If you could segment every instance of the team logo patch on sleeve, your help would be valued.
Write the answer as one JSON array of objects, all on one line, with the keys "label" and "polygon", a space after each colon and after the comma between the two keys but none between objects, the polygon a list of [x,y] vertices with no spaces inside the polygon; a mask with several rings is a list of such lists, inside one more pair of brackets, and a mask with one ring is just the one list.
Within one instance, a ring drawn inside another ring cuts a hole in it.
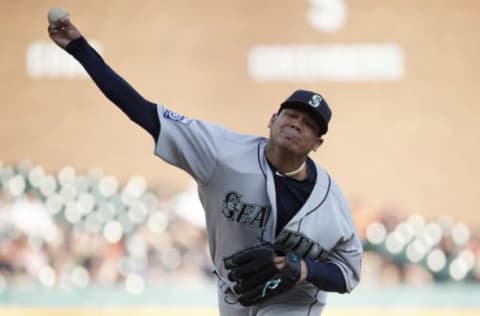
[{"label": "team logo patch on sleeve", "polygon": [[181,123],[185,124],[189,124],[193,121],[185,116],[174,112],[166,109],[163,114],[163,116],[167,119],[168,119]]}]

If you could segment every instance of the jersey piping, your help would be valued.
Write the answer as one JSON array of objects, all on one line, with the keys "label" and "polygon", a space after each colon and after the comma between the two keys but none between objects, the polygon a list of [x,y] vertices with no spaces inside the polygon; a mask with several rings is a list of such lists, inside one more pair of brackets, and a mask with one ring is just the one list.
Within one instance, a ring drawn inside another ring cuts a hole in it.
[{"label": "jersey piping", "polygon": [[311,210],[305,214],[305,215],[299,222],[297,232],[300,232],[301,226],[304,219],[315,211],[319,209],[324,202],[325,202],[328,195],[330,191],[331,185],[331,178],[329,174],[327,172],[328,180],[328,184],[327,189],[325,195],[319,204]]}]

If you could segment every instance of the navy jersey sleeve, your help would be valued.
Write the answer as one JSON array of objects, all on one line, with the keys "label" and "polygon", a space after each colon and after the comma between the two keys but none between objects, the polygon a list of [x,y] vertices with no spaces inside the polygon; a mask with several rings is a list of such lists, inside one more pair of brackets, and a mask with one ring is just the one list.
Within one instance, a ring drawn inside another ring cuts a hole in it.
[{"label": "navy jersey sleeve", "polygon": [[322,290],[332,292],[344,293],[347,291],[344,277],[339,267],[332,263],[328,262],[321,262],[315,261],[309,258],[304,258],[305,262],[307,266],[307,280]]},{"label": "navy jersey sleeve", "polygon": [[143,128],[157,141],[160,129],[160,124],[157,113],[156,104],[144,99],[138,92],[108,66],[101,57],[88,43],[83,36],[70,42],[65,50],[78,60],[105,96],[121,109],[129,118]]}]

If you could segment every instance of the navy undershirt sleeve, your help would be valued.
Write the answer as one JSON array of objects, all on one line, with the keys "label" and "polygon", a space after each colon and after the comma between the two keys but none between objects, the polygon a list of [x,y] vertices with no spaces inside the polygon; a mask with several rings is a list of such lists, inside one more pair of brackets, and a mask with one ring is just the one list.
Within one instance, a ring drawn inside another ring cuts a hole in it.
[{"label": "navy undershirt sleeve", "polygon": [[121,109],[129,118],[147,131],[156,141],[160,131],[160,123],[155,104],[143,98],[132,86],[116,73],[105,63],[103,59],[88,43],[83,36],[70,42],[65,50],[78,60],[105,96]]},{"label": "navy undershirt sleeve", "polygon": [[321,290],[333,292],[344,293],[347,291],[344,277],[339,267],[333,263],[325,262],[319,262],[312,260],[314,259],[306,258],[304,260],[307,266],[307,281],[308,281],[316,286]]}]

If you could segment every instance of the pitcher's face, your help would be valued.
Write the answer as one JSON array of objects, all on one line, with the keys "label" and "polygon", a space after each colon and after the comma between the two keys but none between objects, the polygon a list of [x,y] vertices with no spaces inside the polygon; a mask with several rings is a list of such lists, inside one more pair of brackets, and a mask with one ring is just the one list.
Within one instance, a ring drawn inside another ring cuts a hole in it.
[{"label": "pitcher's face", "polygon": [[322,144],[323,140],[322,138],[318,136],[319,128],[314,119],[306,112],[294,109],[286,108],[275,114],[272,117],[269,124],[270,132],[270,140],[274,146],[278,146],[285,150],[289,151],[293,154],[306,156],[310,151],[315,150]]}]

